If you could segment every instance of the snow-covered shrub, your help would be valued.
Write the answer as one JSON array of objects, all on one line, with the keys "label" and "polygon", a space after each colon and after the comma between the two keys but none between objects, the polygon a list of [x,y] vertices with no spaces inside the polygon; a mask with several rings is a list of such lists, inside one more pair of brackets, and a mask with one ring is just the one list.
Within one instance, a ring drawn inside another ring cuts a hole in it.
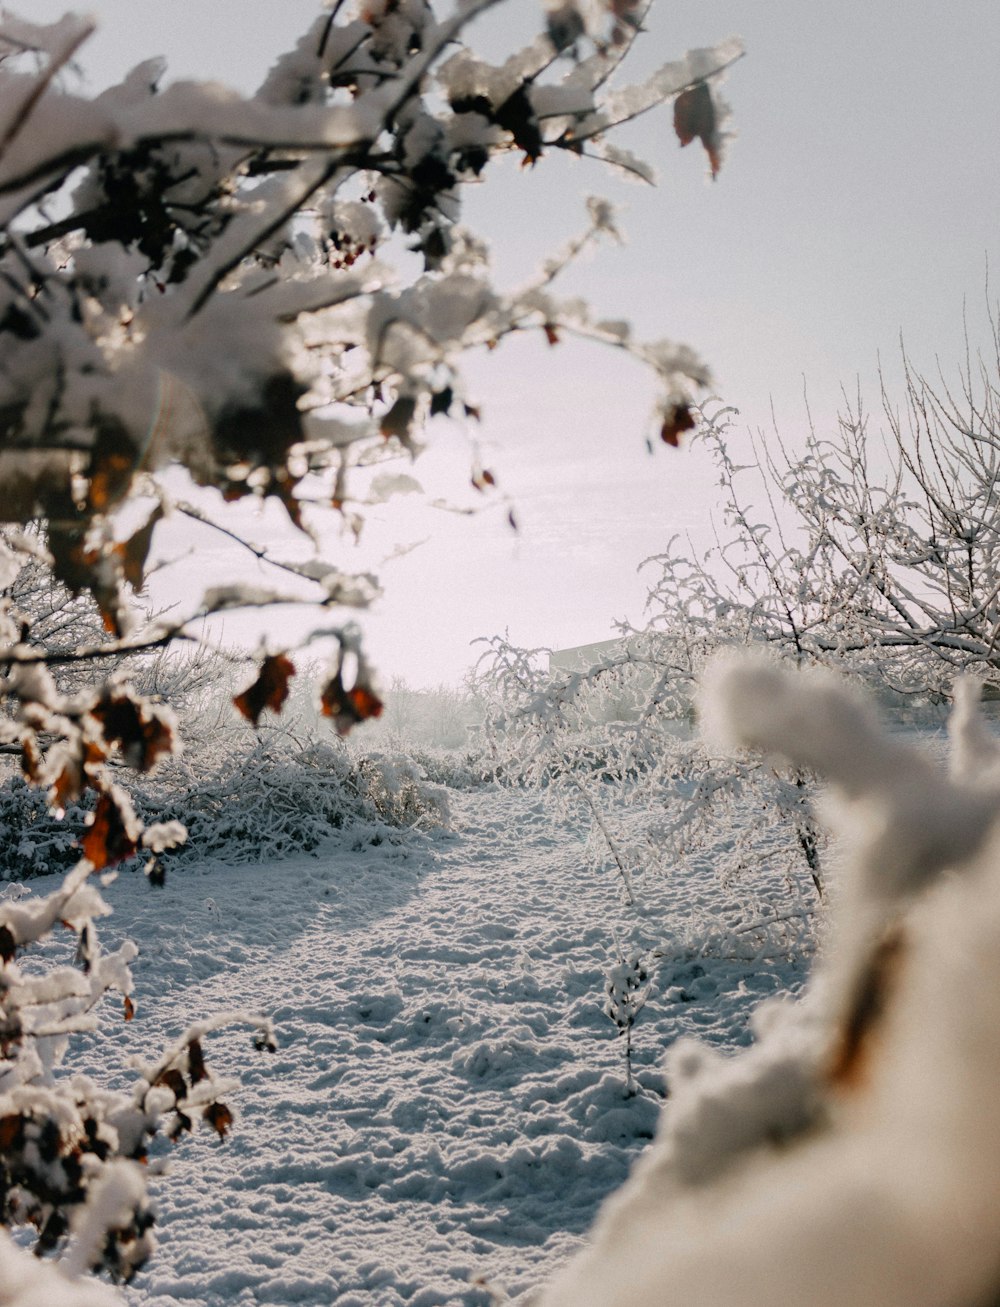
[{"label": "snow-covered shrub", "polygon": [[640,952],[632,951],[627,956],[619,950],[617,960],[608,969],[605,976],[605,992],[604,1013],[617,1026],[622,1043],[622,1052],[626,1073],[625,1094],[630,1097],[635,1091],[632,1063],[632,1049],[633,1029],[650,993],[650,973]]},{"label": "snow-covered shrub", "polygon": [[702,717],[718,748],[751,749],[818,772],[829,787],[823,813],[837,833],[842,865],[830,938],[803,999],[762,1006],[755,1019],[756,1044],[729,1058],[689,1039],[668,1051],[668,1094],[657,1137],[626,1185],[602,1209],[587,1247],[542,1294],[542,1307],[670,1307],[684,1301],[711,1307],[939,1307],[944,1304],[990,1307],[997,1295],[996,1214],[1000,1207],[1000,1113],[996,1092],[1000,1068],[1000,747],[977,713],[978,686],[966,680],[956,689],[948,770],[920,748],[883,731],[867,703],[827,671],[789,671],[761,661],[731,661],[715,665],[706,680]]},{"label": "snow-covered shrub", "polygon": [[351,768],[343,751],[328,745],[293,751],[286,739],[259,740],[248,731],[239,746],[233,742],[221,758],[217,752],[209,765],[182,757],[162,774],[155,786],[146,786],[136,795],[140,811],[161,820],[179,820],[189,832],[187,842],[171,857],[172,862],[219,858],[235,863],[265,861],[316,850],[337,830],[367,815],[352,783]]},{"label": "snow-covered shrub", "polygon": [[422,827],[447,826],[451,820],[447,792],[444,786],[430,782],[423,769],[414,759],[402,754],[387,755],[371,754],[358,758],[359,791],[383,820],[393,826]]},{"label": "snow-covered shrub", "polygon": [[479,668],[481,690],[489,705],[485,736],[497,779],[538,787],[562,817],[582,816],[588,824],[587,852],[615,873],[627,898],[635,897],[637,880],[647,874],[681,874],[689,858],[710,858],[720,878],[744,895],[749,919],[764,915],[759,896],[764,882],[781,884],[794,901],[822,895],[822,836],[811,811],[813,789],[809,773],[747,758],[729,759],[713,754],[691,728],[697,675],[720,643],[739,643],[740,630],[723,626],[710,633],[678,614],[672,624],[629,635],[592,665],[575,672],[550,666],[546,650],[519,650],[498,637],[492,640]]},{"label": "snow-covered shrub", "polygon": [[181,863],[214,856],[233,863],[266,861],[317,850],[339,831],[365,829],[385,835],[385,827],[444,826],[449,820],[445,790],[426,781],[418,765],[403,757],[357,754],[339,742],[298,744],[282,730],[271,730],[259,737],[245,728],[227,739],[225,748],[216,750],[209,758],[183,756],[164,769],[154,785],[145,785],[135,791],[138,810],[148,819],[182,821],[188,832],[188,840],[170,859]]},{"label": "snow-covered shrub", "polygon": [[95,806],[95,796],[89,793],[67,805],[61,818],[52,814],[44,792],[26,782],[22,776],[14,775],[0,783],[0,880],[17,881],[68,870],[79,860],[79,844]]},{"label": "snow-covered shrub", "polygon": [[463,749],[441,749],[409,743],[401,752],[419,767],[428,782],[453,790],[468,790],[480,787],[494,780],[493,770],[482,748],[474,741]]},{"label": "snow-covered shrub", "polygon": [[[187,829],[187,839],[167,856],[172,866],[214,857],[230,863],[263,862],[317,851],[339,832],[350,830],[355,837],[385,838],[388,828],[432,828],[450,825],[447,789],[455,783],[473,784],[471,768],[446,759],[438,764],[439,781],[429,779],[422,761],[402,754],[387,755],[349,750],[341,743],[314,741],[303,745],[279,729],[257,736],[243,725],[210,754],[186,754],[163,765],[152,779],[135,779],[130,792],[137,817],[148,823],[180,822]],[[92,819],[97,797],[87,792],[57,816],[50,811],[44,793],[15,774],[0,785],[0,880],[20,881],[69,869],[79,860],[81,843]]]}]

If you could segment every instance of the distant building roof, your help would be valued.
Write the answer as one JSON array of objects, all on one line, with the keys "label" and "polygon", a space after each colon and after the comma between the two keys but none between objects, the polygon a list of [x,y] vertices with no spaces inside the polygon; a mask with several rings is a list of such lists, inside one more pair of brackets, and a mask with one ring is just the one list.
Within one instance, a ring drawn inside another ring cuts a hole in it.
[{"label": "distant building roof", "polygon": [[613,639],[554,651],[550,655],[549,670],[576,671],[586,670],[602,658],[620,649],[622,645],[621,639]]}]

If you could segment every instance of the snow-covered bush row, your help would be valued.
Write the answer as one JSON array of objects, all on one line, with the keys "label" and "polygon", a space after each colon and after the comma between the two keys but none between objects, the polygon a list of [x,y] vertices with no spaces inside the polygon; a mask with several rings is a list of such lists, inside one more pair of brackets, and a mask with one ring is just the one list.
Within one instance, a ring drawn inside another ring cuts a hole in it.
[{"label": "snow-covered bush row", "polygon": [[[351,754],[341,745],[316,742],[301,748],[278,730],[259,741],[249,730],[242,737],[242,747],[234,746],[209,764],[183,757],[163,767],[155,777],[130,787],[136,813],[145,823],[179,821],[187,830],[187,840],[168,855],[171,865],[215,858],[234,863],[276,860],[304,852],[315,852],[338,831],[350,830],[354,838],[385,838],[387,827],[432,827],[449,823],[446,786],[430,781],[418,761],[402,755]],[[95,797],[84,794],[57,818],[48,809],[44,793],[15,775],[0,786],[0,880],[21,880],[70,869],[80,857],[80,843],[93,819]]]},{"label": "snow-covered bush row", "polygon": [[66,805],[62,815],[58,817],[51,812],[44,791],[27,783],[21,775],[12,775],[0,783],[0,880],[17,881],[68,870],[79,860],[80,840],[93,816],[96,797],[89,793]]},{"label": "snow-covered bush row", "polygon": [[716,665],[706,681],[703,718],[718,747],[750,748],[819,773],[829,787],[824,813],[837,835],[843,862],[829,944],[801,1002],[761,1008],[753,1047],[728,1059],[691,1040],[672,1048],[667,1059],[668,1097],[657,1138],[624,1188],[605,1204],[588,1247],[542,1295],[543,1307],[670,1307],[684,1301],[711,1307],[942,1307],[991,1307],[997,1296],[996,1214],[1000,1207],[1000,1121],[995,1090],[1000,1070],[1000,747],[977,715],[978,686],[966,680],[956,691],[950,769],[940,768],[924,751],[883,731],[867,704],[828,672],[783,670],[769,662],[731,661]]}]

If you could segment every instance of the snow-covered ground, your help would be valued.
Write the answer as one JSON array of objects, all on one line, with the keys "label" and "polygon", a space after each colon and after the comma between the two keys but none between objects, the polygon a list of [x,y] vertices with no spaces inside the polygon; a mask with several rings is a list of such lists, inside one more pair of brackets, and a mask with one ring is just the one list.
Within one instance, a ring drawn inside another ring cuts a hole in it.
[{"label": "snow-covered ground", "polygon": [[[580,1241],[602,1198],[622,1181],[654,1129],[666,1087],[658,1066],[665,1046],[688,1034],[727,1050],[749,1043],[748,1015],[760,1000],[802,985],[807,958],[754,956],[748,938],[709,930],[727,914],[726,894],[709,870],[642,885],[639,911],[621,904],[615,880],[583,865],[579,831],[554,826],[538,795],[487,788],[453,795],[453,830],[372,845],[346,838],[318,856],[240,869],[210,864],[174,871],[159,892],[138,875],[124,875],[106,892],[116,912],[101,932],[106,945],[125,934],[139,943],[135,1020],[126,1026],[107,1013],[115,1038],[85,1041],[78,1063],[88,1073],[107,1079],[109,1054],[151,1056],[193,1020],[223,1008],[248,1008],[274,1015],[280,1043],[275,1055],[254,1054],[245,1035],[221,1033],[205,1044],[214,1071],[241,1070],[244,1085],[230,1097],[237,1122],[224,1143],[205,1130],[176,1148],[168,1176],[156,1182],[161,1249],[126,1295],[134,1305],[334,1304],[486,1304],[491,1297],[476,1278],[517,1297],[547,1276]],[[640,950],[653,971],[653,991],[636,1024],[634,1061],[642,1091],[626,1098],[619,1032],[602,1010],[604,978],[618,947]]]}]

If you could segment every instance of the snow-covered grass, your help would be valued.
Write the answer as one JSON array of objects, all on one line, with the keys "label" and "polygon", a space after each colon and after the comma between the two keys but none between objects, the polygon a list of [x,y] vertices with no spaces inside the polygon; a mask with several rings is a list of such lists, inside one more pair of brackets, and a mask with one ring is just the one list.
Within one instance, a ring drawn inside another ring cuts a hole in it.
[{"label": "snow-covered grass", "polygon": [[[722,1051],[748,1045],[750,1013],[760,1000],[801,987],[809,952],[773,950],[773,934],[736,933],[725,924],[744,913],[710,868],[641,884],[638,909],[621,904],[614,879],[590,866],[582,853],[583,830],[556,826],[538,795],[488,786],[451,794],[452,831],[412,832],[400,842],[373,845],[344,833],[320,855],[240,868],[207,861],[174,869],[161,891],[129,872],[106,890],[115,912],[102,932],[108,947],[124,936],[138,940],[134,1020],[124,1027],[115,1011],[75,1055],[79,1069],[126,1086],[134,1076],[110,1059],[151,1056],[194,1020],[237,1006],[274,1015],[280,1044],[274,1056],[246,1061],[244,1034],[214,1036],[211,1062],[219,1072],[240,1069],[244,1086],[229,1099],[237,1121],[224,1143],[207,1130],[174,1153],[167,1177],[152,1180],[162,1246],[125,1296],[136,1307],[294,1303],[344,1307],[488,1303],[477,1276],[517,1297],[542,1281],[580,1242],[602,1199],[620,1185],[655,1130],[665,1088],[662,1051],[682,1036],[696,1036]],[[623,1039],[604,1011],[608,974],[623,953],[641,955],[653,986],[631,1034],[637,1093],[627,1097]],[[52,888],[45,878],[30,883],[33,894]]]}]

